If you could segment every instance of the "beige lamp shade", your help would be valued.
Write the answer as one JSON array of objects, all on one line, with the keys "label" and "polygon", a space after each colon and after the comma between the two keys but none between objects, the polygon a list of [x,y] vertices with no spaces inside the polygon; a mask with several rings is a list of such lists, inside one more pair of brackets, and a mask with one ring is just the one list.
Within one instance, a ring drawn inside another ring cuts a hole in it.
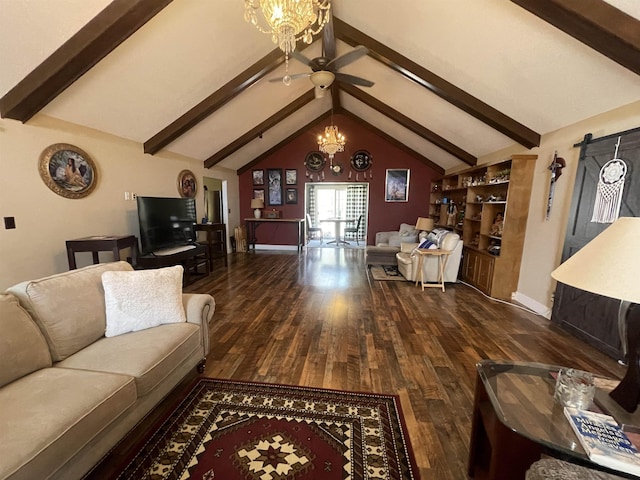
[{"label": "beige lamp shade", "polygon": [[593,293],[638,304],[640,299],[640,217],[621,217],[551,273],[552,277],[562,283]]},{"label": "beige lamp shade", "polygon": [[430,218],[420,217],[417,219],[416,226],[416,230],[423,231],[431,232],[433,230],[434,226],[434,220]]},{"label": "beige lamp shade", "polygon": [[261,199],[252,199],[251,202],[250,208],[255,209],[259,209],[264,208],[264,201]]}]

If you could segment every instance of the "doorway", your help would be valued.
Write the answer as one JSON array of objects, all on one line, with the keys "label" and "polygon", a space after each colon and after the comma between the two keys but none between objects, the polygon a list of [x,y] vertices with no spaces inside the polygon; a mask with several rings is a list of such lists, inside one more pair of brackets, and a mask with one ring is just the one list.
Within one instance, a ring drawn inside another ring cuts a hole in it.
[{"label": "doorway", "polygon": [[[339,223],[337,232],[332,228],[323,228],[323,239],[335,240],[336,233],[339,237],[344,238],[344,228],[356,226],[358,219],[362,214],[362,220],[358,228],[357,239],[366,241],[366,236],[368,221],[369,183],[350,182],[328,183],[323,182],[319,183],[305,183],[305,213],[309,214],[312,226],[323,226],[321,221],[332,219],[352,219],[354,223]],[[355,241],[355,236],[349,238]]]}]

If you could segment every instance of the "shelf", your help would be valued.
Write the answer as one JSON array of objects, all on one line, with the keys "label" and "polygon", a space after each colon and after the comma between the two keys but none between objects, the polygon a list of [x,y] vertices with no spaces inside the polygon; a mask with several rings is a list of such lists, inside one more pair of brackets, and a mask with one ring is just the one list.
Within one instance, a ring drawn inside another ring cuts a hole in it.
[{"label": "shelf", "polygon": [[487,235],[488,238],[496,240],[500,240],[501,242],[502,238],[501,236],[497,236]]},{"label": "shelf", "polygon": [[504,201],[496,201],[480,202],[483,204],[505,204],[507,203],[506,200]]}]

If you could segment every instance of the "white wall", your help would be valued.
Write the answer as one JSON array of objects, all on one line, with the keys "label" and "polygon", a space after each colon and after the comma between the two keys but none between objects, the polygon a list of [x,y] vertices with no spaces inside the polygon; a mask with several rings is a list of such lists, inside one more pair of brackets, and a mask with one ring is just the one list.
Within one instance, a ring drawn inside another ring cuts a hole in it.
[{"label": "white wall", "polygon": [[[481,158],[478,163],[488,163],[506,158],[511,153],[531,153],[539,155],[536,164],[523,256],[516,300],[549,317],[552,304],[552,295],[555,290],[555,282],[549,275],[560,263],[568,217],[578,163],[580,148],[572,146],[582,141],[585,134],[592,133],[595,138],[634,128],[640,127],[640,101],[615,110],[580,122],[543,136],[540,147],[530,150],[523,150],[516,147]],[[565,159],[567,165],[556,185],[553,206],[549,221],[545,221],[545,216],[550,177],[549,167],[556,149],[559,156]]]},{"label": "white wall", "polygon": [[[206,176],[226,180],[229,188],[229,231],[240,223],[238,177],[235,171],[219,168],[205,169],[202,161],[162,152],[154,156],[144,154],[141,144],[61,121],[39,114],[25,124],[12,120],[0,119],[0,164],[2,171],[0,178],[0,291],[18,282],[68,270],[65,240],[94,235],[111,235],[138,234],[136,201],[125,201],[123,192],[133,192],[139,195],[177,197],[177,175],[183,169],[192,170],[200,183],[196,201],[199,219],[204,214],[202,178]],[[99,175],[96,189],[88,196],[81,199],[67,199],[56,194],[45,185],[38,174],[38,163],[41,152],[54,143],[69,143],[82,149],[95,161]],[[92,263],[90,252],[76,255],[78,267]],[[14,216],[17,229],[5,230],[2,218]],[[102,252],[100,257],[108,260],[114,257],[108,252]]]}]

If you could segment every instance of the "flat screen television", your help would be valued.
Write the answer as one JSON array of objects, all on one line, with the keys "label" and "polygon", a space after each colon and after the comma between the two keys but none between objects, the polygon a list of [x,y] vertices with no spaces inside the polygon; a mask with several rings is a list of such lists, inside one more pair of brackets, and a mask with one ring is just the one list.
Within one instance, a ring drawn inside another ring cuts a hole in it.
[{"label": "flat screen television", "polygon": [[195,199],[187,198],[170,198],[137,196],[137,205],[142,254],[150,254],[161,250],[196,243],[196,234],[194,226],[197,222]]}]

